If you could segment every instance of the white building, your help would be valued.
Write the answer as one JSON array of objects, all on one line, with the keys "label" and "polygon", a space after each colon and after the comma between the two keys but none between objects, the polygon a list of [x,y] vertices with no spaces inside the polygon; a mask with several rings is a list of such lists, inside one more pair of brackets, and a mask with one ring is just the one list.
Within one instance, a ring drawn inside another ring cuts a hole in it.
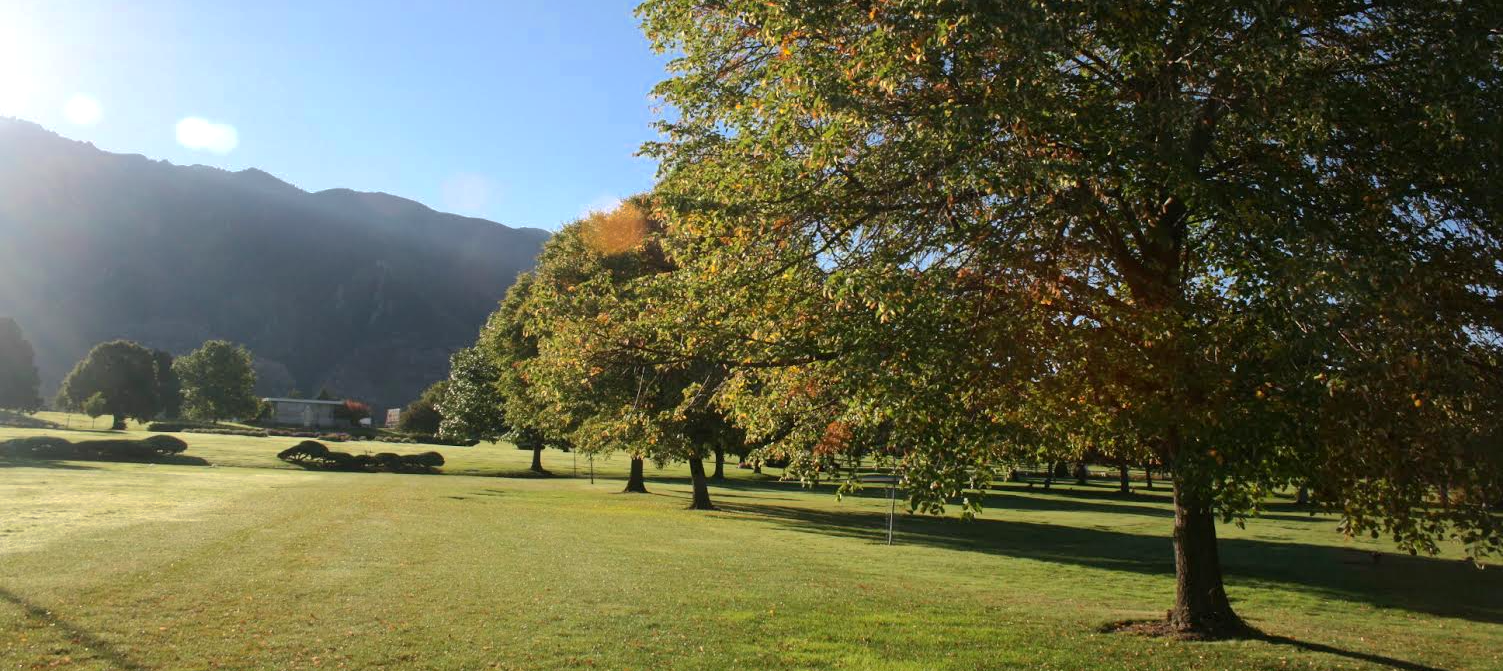
[{"label": "white building", "polygon": [[336,419],[334,415],[335,409],[344,405],[342,401],[288,398],[267,398],[262,401],[273,404],[273,411],[270,418],[272,422],[282,425],[315,428],[327,428],[339,426],[348,426],[348,421]]}]

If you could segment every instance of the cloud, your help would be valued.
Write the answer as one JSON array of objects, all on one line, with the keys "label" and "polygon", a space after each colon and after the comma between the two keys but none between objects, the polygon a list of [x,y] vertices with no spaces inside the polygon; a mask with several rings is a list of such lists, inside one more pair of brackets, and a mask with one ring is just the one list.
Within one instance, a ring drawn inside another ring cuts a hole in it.
[{"label": "cloud", "polygon": [[484,216],[485,209],[492,201],[496,190],[491,180],[482,175],[473,173],[457,173],[448,177],[441,185],[441,195],[442,205],[447,211],[470,216]]},{"label": "cloud", "polygon": [[84,94],[74,94],[65,104],[63,108],[63,114],[73,124],[85,126],[91,126],[97,124],[102,119],[102,109],[97,99]]},{"label": "cloud", "polygon": [[188,149],[201,150],[222,154],[230,152],[238,146],[238,133],[232,125],[214,122],[198,117],[186,117],[176,124],[176,136],[179,143]]}]

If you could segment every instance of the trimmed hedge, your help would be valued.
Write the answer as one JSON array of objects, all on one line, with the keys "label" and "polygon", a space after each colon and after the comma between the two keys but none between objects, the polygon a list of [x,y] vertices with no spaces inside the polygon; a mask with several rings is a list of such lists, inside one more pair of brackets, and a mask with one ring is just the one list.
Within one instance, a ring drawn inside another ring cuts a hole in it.
[{"label": "trimmed hedge", "polygon": [[51,436],[32,436],[0,442],[0,454],[7,457],[49,460],[101,460],[150,461],[174,457],[187,450],[187,443],[173,436],[152,436],[142,440],[112,439],[85,441],[74,443],[63,438]]},{"label": "trimmed hedge", "polygon": [[192,433],[216,435],[231,435],[255,437],[268,437],[268,432],[263,430],[237,428],[214,424],[176,421],[177,422],[153,422],[147,425],[146,430],[150,432],[171,432]]},{"label": "trimmed hedge", "polygon": [[459,447],[472,447],[479,444],[479,439],[446,439],[436,435],[418,435],[413,437],[414,442]]},{"label": "trimmed hedge", "polygon": [[259,430],[226,428],[214,429],[188,428],[181,432],[187,433],[221,435],[229,435],[255,437],[270,437],[267,432]]},{"label": "trimmed hedge", "polygon": [[315,441],[304,441],[276,455],[281,460],[311,469],[359,472],[420,473],[431,473],[445,464],[442,454],[432,451],[411,455],[387,453],[355,455],[330,450],[324,445]]}]

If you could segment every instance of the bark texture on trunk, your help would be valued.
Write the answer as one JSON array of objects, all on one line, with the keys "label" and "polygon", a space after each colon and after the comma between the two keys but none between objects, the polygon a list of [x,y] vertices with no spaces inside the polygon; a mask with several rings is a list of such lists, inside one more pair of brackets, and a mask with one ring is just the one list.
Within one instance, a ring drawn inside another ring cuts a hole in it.
[{"label": "bark texture on trunk", "polygon": [[715,459],[715,464],[712,479],[722,482],[725,478],[724,468],[725,460],[725,452],[723,447],[716,447],[714,451]]},{"label": "bark texture on trunk", "polygon": [[1215,518],[1207,502],[1190,500],[1176,476],[1174,491],[1175,522],[1173,536],[1176,567],[1176,597],[1174,607],[1168,614],[1169,625],[1179,633],[1201,637],[1220,638],[1238,635],[1246,631],[1246,627],[1231,607],[1224,588],[1215,527]]},{"label": "bark texture on trunk", "polygon": [[710,498],[704,464],[701,455],[690,456],[689,461],[693,491],[693,498],[689,510],[715,510]]},{"label": "bark texture on trunk", "polygon": [[547,471],[543,468],[541,459],[542,449],[544,448],[538,447],[533,450],[532,463],[530,468],[533,472],[542,473],[547,473]]},{"label": "bark texture on trunk", "polygon": [[1129,468],[1126,463],[1122,463],[1119,467],[1120,493],[1125,494],[1130,494],[1130,477]]},{"label": "bark texture on trunk", "polygon": [[626,493],[649,493],[645,487],[644,466],[644,462],[642,458],[634,456],[631,460],[630,476],[623,492]]}]

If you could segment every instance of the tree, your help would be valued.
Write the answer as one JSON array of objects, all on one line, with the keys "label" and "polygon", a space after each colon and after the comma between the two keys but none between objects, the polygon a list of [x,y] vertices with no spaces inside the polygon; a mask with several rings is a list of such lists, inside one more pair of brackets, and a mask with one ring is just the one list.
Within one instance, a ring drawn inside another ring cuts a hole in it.
[{"label": "tree", "polygon": [[222,419],[255,416],[259,410],[259,402],[254,392],[256,379],[250,352],[243,346],[221,340],[206,341],[198,350],[178,359],[173,366],[182,382],[184,411],[188,417],[217,421]]},{"label": "tree", "polygon": [[320,387],[320,389],[315,397],[315,400],[324,400],[322,401],[336,400],[336,396],[325,386],[324,387]]},{"label": "tree", "polygon": [[356,427],[360,426],[360,421],[371,417],[371,410],[368,404],[358,401],[350,399],[345,399],[343,403],[334,409],[333,414],[335,418],[341,419],[349,422],[352,427]]},{"label": "tree", "polygon": [[639,195],[608,212],[600,212],[565,227],[546,244],[529,286],[522,330],[536,337],[536,354],[516,368],[530,386],[528,393],[539,402],[531,416],[589,454],[621,452],[633,457],[633,478],[626,491],[646,491],[640,479],[641,461],[686,461],[690,467],[694,509],[713,509],[703,462],[713,452],[719,457],[728,446],[740,446],[742,436],[708,400],[725,373],[723,366],[695,357],[665,356],[652,345],[661,333],[660,315],[673,298],[661,279],[676,270],[659,245],[663,224],[651,215],[651,199]]},{"label": "tree", "polygon": [[[1503,523],[1489,507],[1503,489],[1497,418],[1503,413],[1503,317],[1499,258],[1503,85],[1488,4],[1413,0],[1378,4],[1317,0],[1290,5],[1227,3],[826,3],[648,0],[639,11],[655,47],[680,54],[657,92],[677,113],[646,152],[662,161],[659,194],[672,211],[674,253],[686,286],[675,305],[681,338],[712,342],[738,366],[716,397],[755,436],[789,420],[814,390],[855,436],[886,426],[902,453],[912,506],[931,509],[962,496],[971,511],[998,465],[1041,453],[1163,463],[1173,485],[1177,593],[1167,624],[1176,631],[1217,637],[1244,630],[1224,591],[1214,525],[1255,512],[1269,491],[1307,482],[1317,503],[1342,514],[1348,533],[1387,534],[1410,551],[1437,551],[1437,541],[1453,537],[1475,556],[1503,549]],[[815,424],[802,420],[785,441],[814,444]]]},{"label": "tree", "polygon": [[0,321],[0,408],[29,412],[33,412],[41,407],[39,374],[34,362],[34,350],[15,320],[4,316]]},{"label": "tree", "polygon": [[444,379],[429,386],[418,399],[409,404],[399,415],[397,429],[403,432],[430,435],[437,435],[441,426],[442,417],[437,408],[446,393],[449,382]]},{"label": "tree", "polygon": [[494,384],[509,431],[507,437],[520,448],[532,451],[531,471],[547,474],[541,459],[542,451],[552,441],[563,441],[560,425],[555,416],[547,413],[544,405],[535,394],[532,381],[523,369],[538,353],[538,339],[525,324],[534,279],[532,273],[522,273],[509,289],[497,309],[488,319],[480,334],[476,347],[489,361],[497,377]]},{"label": "tree", "polygon": [[102,393],[94,393],[82,402],[81,408],[82,412],[91,418],[91,430],[95,421],[98,417],[109,414],[108,402]]},{"label": "tree", "polygon": [[158,386],[158,395],[161,405],[161,416],[170,419],[177,419],[181,414],[182,398],[181,383],[176,373],[173,369],[174,359],[170,353],[160,350],[153,350],[152,354],[156,370]]},{"label": "tree", "polygon": [[[442,418],[438,433],[444,439],[466,439],[483,440],[494,443],[508,432],[502,399],[496,388],[498,373],[494,363],[481,351],[472,347],[458,350],[451,357],[451,375],[436,408]],[[535,457],[535,466],[540,467]]]},{"label": "tree", "polygon": [[117,340],[96,345],[66,376],[59,392],[59,399],[65,400],[67,407],[83,409],[84,402],[97,394],[104,399],[104,414],[113,415],[112,429],[124,429],[126,420],[148,421],[161,413],[156,361],[151,350],[131,341]]}]

